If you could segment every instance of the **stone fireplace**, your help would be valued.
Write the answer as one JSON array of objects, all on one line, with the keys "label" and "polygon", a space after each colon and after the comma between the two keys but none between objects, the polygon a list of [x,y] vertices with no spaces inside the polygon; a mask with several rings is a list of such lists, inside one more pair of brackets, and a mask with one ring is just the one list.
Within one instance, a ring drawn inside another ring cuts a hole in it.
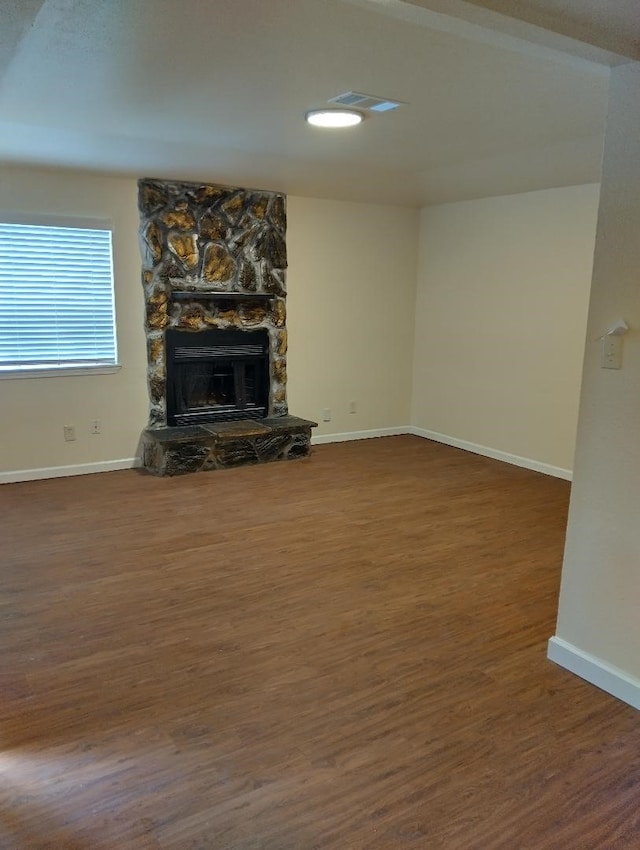
[{"label": "stone fireplace", "polygon": [[144,179],[138,182],[143,285],[145,298],[150,418],[142,440],[144,468],[165,475],[308,455],[312,422],[288,415],[286,388],[286,198],[283,194],[212,185]]}]

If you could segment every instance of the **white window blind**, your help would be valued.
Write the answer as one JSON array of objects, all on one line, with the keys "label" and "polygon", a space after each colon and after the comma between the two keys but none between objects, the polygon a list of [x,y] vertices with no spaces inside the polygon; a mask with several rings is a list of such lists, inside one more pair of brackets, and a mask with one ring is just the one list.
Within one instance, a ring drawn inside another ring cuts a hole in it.
[{"label": "white window blind", "polygon": [[111,233],[109,229],[0,223],[0,372],[61,369],[79,367],[116,366],[116,358]]}]

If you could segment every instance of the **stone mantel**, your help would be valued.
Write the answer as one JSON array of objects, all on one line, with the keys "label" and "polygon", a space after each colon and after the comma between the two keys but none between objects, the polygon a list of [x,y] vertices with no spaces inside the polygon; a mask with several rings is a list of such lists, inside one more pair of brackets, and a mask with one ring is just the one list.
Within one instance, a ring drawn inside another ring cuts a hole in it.
[{"label": "stone mantel", "polygon": [[189,290],[172,290],[170,293],[170,300],[175,301],[207,301],[239,305],[246,304],[267,304],[272,298],[272,296],[264,293],[246,293],[224,292],[208,292]]}]

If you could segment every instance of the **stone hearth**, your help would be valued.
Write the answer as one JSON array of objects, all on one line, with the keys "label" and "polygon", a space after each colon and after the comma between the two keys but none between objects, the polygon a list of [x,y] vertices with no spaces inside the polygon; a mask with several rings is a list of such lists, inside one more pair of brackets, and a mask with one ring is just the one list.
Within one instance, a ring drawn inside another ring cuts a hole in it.
[{"label": "stone hearth", "polygon": [[[143,433],[143,465],[148,471],[165,475],[304,456],[310,452],[311,428],[317,424],[289,416],[286,392],[286,198],[283,194],[196,183],[168,182],[147,179],[139,181],[139,197],[142,275],[145,298],[150,406],[149,426]],[[167,383],[168,366],[175,375],[176,370],[168,359],[176,346],[167,346],[167,331],[195,337],[195,343],[181,343],[178,390]],[[214,329],[233,342],[229,345],[209,345],[217,370],[209,381],[198,336],[207,341]],[[262,364],[258,369],[254,340],[264,338]],[[181,392],[179,417],[173,411],[168,423],[167,394],[171,392],[169,410],[175,411],[176,394]],[[195,407],[184,409],[187,385]],[[189,361],[194,360],[194,376],[183,377]],[[258,380],[262,388],[259,400],[253,386]]]},{"label": "stone hearth", "polygon": [[146,469],[160,475],[172,475],[303,457],[309,454],[310,421],[290,416],[254,420],[241,420],[207,425],[146,429],[144,436],[144,453],[143,464]]}]

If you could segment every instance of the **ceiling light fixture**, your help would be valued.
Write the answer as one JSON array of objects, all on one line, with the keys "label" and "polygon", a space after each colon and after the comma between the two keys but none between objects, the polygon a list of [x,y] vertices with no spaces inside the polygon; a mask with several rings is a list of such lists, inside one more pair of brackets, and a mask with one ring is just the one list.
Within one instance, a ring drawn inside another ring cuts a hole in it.
[{"label": "ceiling light fixture", "polygon": [[358,124],[362,121],[364,116],[360,112],[349,109],[320,109],[307,112],[305,117],[308,123],[316,127],[329,128],[342,128],[354,126]]}]

